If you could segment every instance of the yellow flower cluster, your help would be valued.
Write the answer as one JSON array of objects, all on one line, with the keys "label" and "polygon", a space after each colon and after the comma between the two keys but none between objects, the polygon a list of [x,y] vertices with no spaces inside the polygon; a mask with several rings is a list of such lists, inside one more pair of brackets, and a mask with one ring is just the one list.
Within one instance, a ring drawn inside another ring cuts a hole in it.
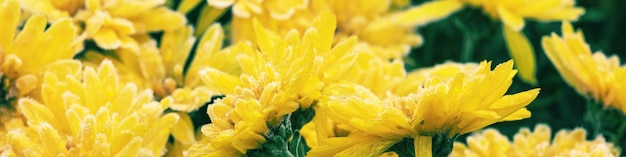
[{"label": "yellow flower cluster", "polygon": [[521,129],[518,133],[513,136],[513,141],[510,140],[495,129],[487,129],[471,136],[467,137],[467,145],[459,142],[454,143],[454,150],[450,156],[455,157],[472,157],[503,156],[520,157],[531,156],[543,157],[556,156],[578,156],[601,157],[614,157],[619,156],[619,151],[612,143],[607,143],[603,137],[599,136],[591,141],[586,140],[586,130],[579,128],[572,130],[559,130],[552,139],[552,133],[550,128],[546,125],[541,124],[536,126],[532,132],[527,128]]},{"label": "yellow flower cluster", "polygon": [[[460,135],[476,131],[495,123],[529,118],[532,114],[526,107],[539,95],[539,88],[514,93],[508,92],[517,73],[511,60],[492,66],[492,62],[468,63],[447,62],[436,66],[407,71],[403,59],[411,50],[424,42],[417,28],[447,17],[469,5],[482,8],[488,14],[504,23],[504,33],[524,80],[534,82],[534,56],[526,38],[521,32],[526,18],[544,21],[577,19],[584,11],[575,7],[573,0],[517,1],[477,0],[435,0],[411,6],[408,0],[147,0],[0,0],[0,156],[262,156],[266,155],[325,156],[418,156],[449,155],[454,140]],[[562,39],[556,35],[543,39],[544,49],[566,80],[580,92],[608,105],[626,110],[626,98],[618,95],[626,92],[626,84],[618,79],[626,77],[626,69],[616,57],[608,58],[601,53],[591,54],[580,32],[574,33],[570,25],[565,22]],[[615,148],[601,138],[593,142],[585,141],[583,130],[559,133],[551,146],[548,128],[539,125],[535,134],[523,129],[512,144],[493,129],[470,139],[469,147],[457,143],[452,155],[501,155],[496,151],[513,152],[535,146],[536,152],[563,153],[594,153],[615,154]],[[232,21],[220,23],[215,21],[228,10]],[[187,19],[196,7],[201,7],[195,21]],[[581,145],[567,145],[565,138],[575,139]],[[199,125],[197,117],[210,122]],[[492,150],[490,146],[507,148]],[[521,62],[528,58],[532,64]]]}]

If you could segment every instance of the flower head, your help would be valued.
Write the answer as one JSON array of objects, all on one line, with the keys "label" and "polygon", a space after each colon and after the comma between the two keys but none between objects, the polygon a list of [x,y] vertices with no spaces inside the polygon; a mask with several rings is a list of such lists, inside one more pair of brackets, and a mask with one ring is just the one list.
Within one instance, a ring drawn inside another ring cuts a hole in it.
[{"label": "flower head", "polygon": [[626,66],[620,66],[620,62],[617,56],[608,57],[601,52],[592,53],[590,47],[585,41],[582,31],[575,32],[571,24],[567,22],[563,22],[562,27],[562,38],[553,33],[551,36],[542,38],[542,45],[547,55],[566,82],[575,88],[581,95],[590,97],[602,103],[606,106],[611,106],[618,109],[626,113],[626,103],[620,95],[624,95],[622,79],[626,74]]},{"label": "flower head", "polygon": [[552,139],[551,129],[546,125],[539,124],[535,128],[532,132],[527,128],[524,128],[514,135],[513,141],[510,140],[495,129],[488,129],[468,137],[466,145],[462,143],[456,142],[451,157],[461,157],[465,156],[469,157],[492,156],[533,156],[543,157],[554,156],[583,156],[598,157],[619,156],[619,150],[611,143],[607,143],[603,137],[599,136],[594,140],[590,141],[586,140],[586,130],[579,128],[572,130],[559,130]]},{"label": "flower head", "polygon": [[202,127],[202,131],[207,138],[191,147],[188,152],[190,156],[203,155],[239,155],[246,154],[248,150],[257,148],[268,140],[264,136],[268,131],[268,127],[278,125],[284,116],[295,111],[299,108],[308,108],[318,101],[322,88],[339,79],[349,68],[357,56],[351,51],[356,41],[355,37],[331,47],[335,22],[334,17],[330,12],[324,12],[315,21],[315,25],[306,31],[302,37],[295,29],[283,37],[262,27],[257,21],[254,25],[256,36],[260,38],[257,49],[243,43],[239,49],[242,54],[237,57],[243,72],[240,76],[234,76],[212,68],[207,68],[200,72],[202,79],[209,87],[226,94],[225,98],[208,107],[207,114],[211,117],[212,123]]},{"label": "flower head", "polygon": [[[525,107],[538,95],[539,89],[530,90],[511,95],[504,95],[511,84],[516,71],[512,69],[513,62],[509,61],[499,65],[492,71],[490,62],[485,61],[470,70],[457,73],[453,77],[435,76],[428,79],[416,93],[405,96],[389,96],[385,99],[380,99],[363,87],[351,85],[339,85],[326,88],[332,91],[344,91],[331,94],[320,101],[322,112],[326,113],[331,120],[352,127],[352,132],[346,137],[336,137],[318,141],[322,146],[312,149],[309,155],[316,156],[325,156],[337,154],[364,156],[374,156],[382,153],[395,144],[406,138],[415,140],[416,154],[424,141],[430,144],[429,136],[440,135],[447,139],[486,127],[491,124],[502,121],[517,120],[529,117],[530,113]],[[354,145],[357,141],[361,144]],[[359,152],[364,149],[369,151]]]},{"label": "flower head", "polygon": [[7,136],[7,140],[11,147],[13,153],[19,156],[52,156],[60,154],[67,156],[85,155],[90,156],[107,156],[111,155],[132,156],[142,155],[157,156],[165,153],[164,148],[170,133],[170,128],[178,121],[178,116],[174,114],[161,115],[172,99],[164,99],[160,102],[154,102],[151,91],[138,91],[134,84],[124,84],[120,83],[118,74],[111,62],[105,61],[96,69],[89,67],[84,68],[79,62],[73,61],[55,63],[56,68],[46,72],[42,89],[42,101],[37,101],[30,98],[23,98],[19,100],[18,110],[27,118],[28,128],[10,131]]}]

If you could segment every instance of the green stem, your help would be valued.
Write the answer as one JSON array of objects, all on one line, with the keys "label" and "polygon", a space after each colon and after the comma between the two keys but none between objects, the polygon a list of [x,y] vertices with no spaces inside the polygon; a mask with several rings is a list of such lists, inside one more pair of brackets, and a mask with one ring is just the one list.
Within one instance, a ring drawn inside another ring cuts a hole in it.
[{"label": "green stem", "polygon": [[463,34],[463,48],[461,56],[461,58],[460,58],[462,62],[468,62],[472,60],[474,53],[475,44],[474,41],[475,36],[473,36],[472,31],[466,28],[463,23],[460,19],[456,18],[454,21],[454,23],[459,29]]},{"label": "green stem", "polygon": [[598,114],[597,115],[599,109],[598,107],[599,105],[594,102],[595,101],[587,97],[586,109],[585,114],[585,118],[591,126],[593,136],[596,136],[601,134],[602,127],[602,123],[601,119]]}]

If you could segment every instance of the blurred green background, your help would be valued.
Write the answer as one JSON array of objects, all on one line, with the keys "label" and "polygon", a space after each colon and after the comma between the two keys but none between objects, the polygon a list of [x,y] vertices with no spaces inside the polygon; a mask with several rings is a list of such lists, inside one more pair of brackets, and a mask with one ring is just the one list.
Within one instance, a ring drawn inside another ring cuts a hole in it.
[{"label": "blurred green background", "polygon": [[[503,37],[500,22],[492,19],[477,8],[466,7],[449,18],[430,24],[417,30],[423,35],[425,42],[421,47],[414,48],[410,54],[406,66],[408,70],[423,67],[428,67],[448,61],[463,62],[479,62],[485,60],[493,60],[494,64],[503,62],[510,59]],[[537,99],[527,107],[532,113],[532,117],[524,120],[518,121],[498,123],[489,127],[496,128],[509,137],[515,134],[522,127],[534,128],[536,124],[542,123],[551,126],[553,133],[561,129],[572,129],[578,127],[585,127],[588,131],[589,138],[596,138],[592,134],[590,124],[585,122],[586,100],[564,81],[546,56],[541,46],[541,38],[554,32],[560,35],[561,22],[540,22],[527,19],[524,33],[533,44],[537,63],[537,77],[540,84],[533,86],[525,83],[516,77],[508,93],[514,93],[538,87],[542,90]],[[579,20],[572,23],[576,29],[582,29],[587,41],[593,52],[601,51],[608,56],[616,55],[622,58],[626,57],[626,43],[622,35],[626,35],[626,12],[619,11],[626,7],[626,0],[578,0],[576,5],[584,7],[586,12]],[[413,5],[418,5],[428,0],[413,0]],[[464,141],[467,135],[459,137],[458,141]],[[623,149],[626,141],[622,140],[620,145]],[[624,119],[615,119],[620,122]],[[625,132],[617,132],[623,135]]]}]

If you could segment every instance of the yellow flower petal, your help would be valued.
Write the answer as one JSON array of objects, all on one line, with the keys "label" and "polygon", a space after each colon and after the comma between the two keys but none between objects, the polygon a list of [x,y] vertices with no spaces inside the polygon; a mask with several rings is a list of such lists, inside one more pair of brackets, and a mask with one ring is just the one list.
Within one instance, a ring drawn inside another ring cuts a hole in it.
[{"label": "yellow flower petal", "polygon": [[[195,33],[194,35],[197,37],[201,36],[209,26],[215,22],[215,20],[224,14],[226,10],[225,8],[219,8],[208,6],[203,6],[199,15],[197,19]],[[210,3],[214,1],[210,1],[209,3]]]},{"label": "yellow flower petal", "polygon": [[28,138],[22,130],[16,130],[10,132],[6,135],[7,137],[7,141],[11,146],[12,151],[17,155],[21,156],[44,157],[44,152],[40,149],[42,148],[36,146],[34,142],[29,139]]},{"label": "yellow flower petal", "polygon": [[5,0],[0,5],[0,19],[0,50],[10,48],[13,43],[14,37],[16,33],[18,24],[20,17],[20,7],[19,3],[15,0]]},{"label": "yellow flower petal", "polygon": [[[114,7],[110,7],[108,11],[110,13],[113,15],[118,16],[129,18],[138,16],[142,16],[140,14],[147,12],[151,12],[148,10],[151,10],[165,3],[165,1],[163,0],[144,0],[142,1],[128,1],[118,2],[118,4]],[[159,16],[156,16],[164,19],[166,18]],[[106,6],[104,7],[108,7],[110,6]]]},{"label": "yellow flower petal", "polygon": [[364,134],[353,134],[347,137],[335,137],[324,140],[325,146],[319,147],[308,152],[307,151],[307,156],[312,157],[321,157],[334,156],[341,157],[364,156],[377,156],[381,155],[385,151],[399,141],[390,140],[383,138],[368,135]]},{"label": "yellow flower petal", "polygon": [[501,121],[513,121],[525,119],[531,117],[531,113],[528,109],[524,108],[517,111],[516,111],[508,116],[507,116]]},{"label": "yellow flower petal", "polygon": [[212,0],[207,2],[210,6],[219,7],[217,8],[222,8],[222,9],[230,6],[234,4],[235,2],[235,0]]},{"label": "yellow flower petal", "polygon": [[121,46],[122,43],[115,31],[108,29],[100,29],[94,36],[93,38],[97,45],[102,48],[105,49],[114,49],[120,46]]},{"label": "yellow flower petal", "polygon": [[428,2],[415,7],[411,8],[399,14],[394,21],[401,25],[405,27],[410,27],[419,26],[444,18],[457,11],[463,8],[463,3],[459,1],[455,0],[440,0],[436,1]]},{"label": "yellow flower petal", "polygon": [[178,5],[177,11],[182,12],[180,13],[186,14],[194,8],[199,4],[201,3],[201,0],[182,0]]},{"label": "yellow flower petal", "polygon": [[533,85],[537,84],[536,74],[536,65],[535,60],[534,51],[532,46],[524,34],[520,31],[516,31],[507,26],[503,26],[504,35],[506,40],[507,45],[510,54],[517,64],[516,66],[520,72],[519,74],[522,80]]},{"label": "yellow flower petal", "polygon": [[23,96],[30,92],[37,87],[38,81],[36,76],[32,75],[25,75],[20,77],[15,81],[15,85],[19,91],[18,95],[21,96]]},{"label": "yellow flower petal", "polygon": [[235,90],[235,87],[240,86],[241,82],[238,77],[234,76],[228,74],[212,68],[207,68],[205,69],[200,71],[200,77],[203,81],[205,84],[209,85],[208,88],[212,88],[216,90],[225,94],[233,94]]},{"label": "yellow flower petal", "polygon": [[187,21],[184,15],[178,12],[170,10],[170,9],[164,6],[160,6],[162,7],[155,8],[149,11],[144,12],[137,16],[130,18],[130,20],[134,22],[134,26],[138,33],[142,33],[163,30],[174,30],[184,26]]},{"label": "yellow flower petal", "polygon": [[419,136],[414,138],[414,150],[416,157],[432,157],[432,142],[433,144],[432,137],[430,136]]},{"label": "yellow flower petal", "polygon": [[66,144],[61,138],[58,133],[56,129],[53,128],[50,124],[46,123],[42,123],[38,125],[38,130],[39,138],[43,141],[41,142],[45,142],[44,147],[44,151],[48,154],[67,154]]},{"label": "yellow flower petal", "polygon": [[191,120],[188,114],[179,112],[176,112],[179,116],[181,118],[172,129],[172,135],[174,136],[175,140],[182,143],[183,144],[191,144],[196,141],[195,139],[194,128]]},{"label": "yellow flower petal", "polygon": [[116,154],[115,153],[115,157],[133,156],[137,156],[140,150],[139,150],[141,145],[143,141],[142,138],[138,137],[135,137],[127,144],[126,145],[121,151]]},{"label": "yellow flower petal", "polygon": [[[318,33],[319,31],[320,39],[318,42],[322,43],[320,45],[316,47],[320,51],[328,51],[331,46],[332,43],[334,38],[334,33],[336,29],[337,22],[335,15],[328,11],[324,11],[319,14],[314,21],[313,26],[317,29]],[[263,38],[259,38],[260,41]]]},{"label": "yellow flower petal", "polygon": [[69,17],[69,12],[72,12],[79,7],[74,6],[70,6],[66,7],[67,11],[62,11],[57,9],[58,4],[55,4],[55,2],[58,3],[58,1],[50,1],[30,0],[21,0],[20,2],[22,5],[23,9],[38,14],[44,14],[53,21],[57,19],[65,17]]},{"label": "yellow flower petal", "polygon": [[498,10],[498,14],[503,22],[505,26],[512,30],[514,32],[520,32],[523,28],[525,24],[523,17],[522,17],[518,15],[514,14],[505,8],[503,7],[498,7],[497,10]]}]

